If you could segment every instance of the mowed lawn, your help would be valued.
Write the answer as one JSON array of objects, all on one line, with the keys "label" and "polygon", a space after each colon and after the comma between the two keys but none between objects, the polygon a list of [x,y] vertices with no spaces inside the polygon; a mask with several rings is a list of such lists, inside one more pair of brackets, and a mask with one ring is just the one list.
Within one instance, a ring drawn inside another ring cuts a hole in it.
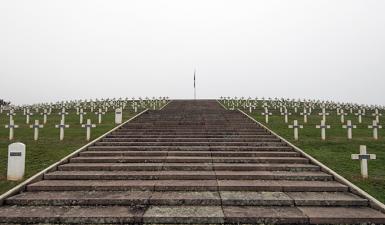
[{"label": "mowed lawn", "polygon": [[[4,111],[0,116],[0,193],[3,193],[20,183],[20,182],[7,181],[6,177],[7,171],[7,166],[8,144],[19,141],[26,144],[26,160],[25,179],[26,179],[49,166],[87,143],[86,138],[86,130],[80,126],[79,115],[76,115],[76,109],[66,111],[70,113],[65,118],[66,124],[71,126],[65,130],[65,136],[63,141],[59,141],[59,130],[54,126],[59,123],[62,116],[58,115],[59,110],[53,110],[51,115],[48,116],[47,122],[42,129],[39,129],[39,141],[33,141],[33,130],[26,123],[26,118],[21,111],[16,111],[17,115],[14,116],[15,124],[20,126],[14,132],[14,140],[9,141],[9,129],[5,128],[5,124],[9,123],[9,118]],[[117,126],[115,122],[114,110],[110,107],[109,112],[102,116],[102,123],[98,125],[98,116],[86,109],[87,115],[84,115],[84,124],[88,118],[98,127],[91,129],[91,141]],[[127,107],[123,112],[123,122],[135,115],[132,109]],[[30,119],[30,124],[34,123],[37,118],[42,125],[44,117],[40,115],[41,110],[38,114],[33,110],[34,115]]]},{"label": "mowed lawn", "polygon": [[[289,116],[289,123],[285,125],[284,116],[281,116],[279,110],[270,110],[274,115],[269,117],[269,123],[265,124],[265,117],[261,115],[262,110],[257,110],[249,115],[268,127],[275,132],[338,173],[385,204],[385,129],[379,129],[379,140],[373,140],[373,129],[368,129],[368,125],[371,125],[374,118],[371,112],[362,118],[362,124],[358,124],[358,117],[354,115],[345,116],[345,124],[347,119],[352,120],[353,125],[357,125],[357,129],[353,129],[353,140],[347,140],[347,130],[342,128],[340,118],[335,111],[326,110],[331,114],[326,119],[326,124],[332,127],[326,131],[326,141],[321,141],[321,129],[316,129],[323,117],[317,114],[322,110],[314,110],[311,116],[308,116],[308,123],[303,123],[303,116],[299,115],[300,109],[296,115],[293,110],[289,110],[293,115]],[[366,145],[368,153],[377,155],[377,160],[370,160],[368,164],[369,174],[369,179],[362,179],[360,173],[360,164],[359,160],[351,160],[351,154],[359,154],[359,145]],[[297,120],[304,128],[299,130],[299,141],[294,141],[294,130],[288,128],[288,124],[293,124],[293,120]],[[383,124],[381,119],[385,121],[385,118],[380,118],[380,123]],[[243,110],[245,113],[249,110]]]},{"label": "mowed lawn", "polygon": [[[362,119],[362,124],[358,124],[358,116],[351,114],[345,117],[345,125],[347,120],[352,120],[353,125],[357,125],[357,129],[353,129],[353,140],[347,140],[347,130],[342,128],[340,116],[336,114],[336,110],[325,110],[331,114],[326,119],[326,124],[331,125],[331,129],[327,129],[325,142],[321,140],[321,130],[315,127],[320,124],[322,117],[317,114],[322,111],[319,109],[313,110],[312,115],[308,117],[308,123],[303,123],[303,117],[299,114],[303,109],[298,107],[298,114],[294,113],[294,109],[288,109],[292,114],[289,118],[289,123],[285,125],[284,116],[280,115],[279,109],[275,110],[271,107],[268,110],[274,114],[269,117],[269,123],[265,124],[265,117],[260,114],[264,111],[261,107],[262,102],[259,102],[259,107],[250,114],[248,109],[241,109],[278,134],[303,150],[318,160],[385,204],[385,129],[379,129],[379,140],[373,140],[373,130],[368,128],[369,123],[371,125],[374,118],[371,112],[367,111],[366,115]],[[368,153],[377,155],[377,160],[369,160],[368,164],[369,174],[369,179],[362,179],[360,172],[360,164],[359,160],[351,160],[351,154],[359,154],[359,145],[366,145]],[[298,120],[299,124],[305,127],[299,130],[299,141],[294,141],[294,130],[288,128],[288,124],[293,124],[293,120]],[[380,124],[385,125],[385,117],[380,117]]]}]

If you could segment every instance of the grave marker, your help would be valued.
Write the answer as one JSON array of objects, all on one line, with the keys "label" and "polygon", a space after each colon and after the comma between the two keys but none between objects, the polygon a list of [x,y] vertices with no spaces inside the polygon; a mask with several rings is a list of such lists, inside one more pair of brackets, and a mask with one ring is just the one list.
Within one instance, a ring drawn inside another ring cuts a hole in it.
[{"label": "grave marker", "polygon": [[265,116],[265,122],[268,123],[269,123],[269,116],[273,114],[267,110],[269,109],[267,108],[265,108],[265,112],[260,113],[264,116]]},{"label": "grave marker", "polygon": [[292,129],[294,129],[294,139],[297,140],[298,140],[298,129],[301,128],[302,130],[303,126],[301,125],[299,125],[297,120],[294,120],[294,124],[292,125],[287,126]]},{"label": "grave marker", "polygon": [[14,124],[14,120],[10,120],[10,123],[7,125],[5,125],[5,128],[9,128],[9,140],[13,140],[14,136],[14,129],[19,127],[19,126]]},{"label": "grave marker", "polygon": [[372,125],[369,125],[368,127],[369,129],[373,129],[373,138],[376,140],[378,140],[378,129],[381,129],[382,127],[380,124],[379,126],[376,120],[373,120]]},{"label": "grave marker", "polygon": [[66,125],[64,121],[65,120],[61,120],[60,124],[59,125],[55,125],[55,127],[60,129],[60,134],[59,132],[60,140],[61,142],[64,138],[64,130],[65,128],[69,128],[69,125]]},{"label": "grave marker", "polygon": [[321,138],[322,140],[326,140],[326,129],[330,129],[332,127],[329,125],[325,125],[325,121],[323,119],[321,122],[321,125],[316,125],[316,128],[321,129]]},{"label": "grave marker", "polygon": [[122,122],[122,108],[119,108],[115,109],[115,124],[121,124]]},{"label": "grave marker", "polygon": [[15,181],[22,180],[24,175],[25,169],[25,160],[26,148],[25,144],[18,142],[17,143],[13,143],[8,146],[8,161],[7,176],[7,180]]},{"label": "grave marker", "polygon": [[98,115],[98,123],[101,124],[102,120],[102,115],[103,115],[106,113],[102,111],[102,108],[99,108],[97,113],[96,111],[95,114]]},{"label": "grave marker", "polygon": [[36,141],[38,140],[39,132],[39,128],[43,128],[44,126],[39,124],[39,120],[35,120],[35,123],[33,125],[29,125],[31,126],[29,127],[34,129],[34,140]]},{"label": "grave marker", "polygon": [[347,125],[344,125],[342,126],[343,128],[348,130],[348,139],[351,140],[352,138],[352,133],[353,129],[357,128],[356,125],[352,125],[352,124],[351,120],[347,120]]},{"label": "grave marker", "polygon": [[91,123],[91,119],[87,119],[87,123],[82,125],[83,128],[86,128],[86,140],[89,141],[91,136],[91,128],[95,128],[96,126],[96,125]]},{"label": "grave marker", "polygon": [[361,166],[361,174],[364,179],[368,178],[368,160],[372,160],[376,159],[376,155],[374,154],[367,154],[367,150],[366,146],[362,145],[360,147],[360,154],[352,154],[351,157],[354,160],[360,160]]}]

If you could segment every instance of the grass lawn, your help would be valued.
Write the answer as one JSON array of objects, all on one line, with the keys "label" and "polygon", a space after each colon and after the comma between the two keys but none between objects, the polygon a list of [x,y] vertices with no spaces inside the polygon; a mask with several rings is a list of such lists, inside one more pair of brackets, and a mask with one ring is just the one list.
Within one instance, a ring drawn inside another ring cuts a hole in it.
[{"label": "grass lawn", "polygon": [[[65,136],[63,141],[59,141],[59,130],[54,126],[59,123],[61,116],[58,115],[59,110],[53,110],[51,115],[48,116],[47,122],[42,129],[39,130],[39,141],[33,141],[33,130],[26,123],[26,119],[22,111],[16,111],[17,115],[14,117],[15,123],[20,127],[14,130],[14,141],[8,141],[9,133],[9,129],[5,128],[5,124],[9,122],[9,118],[4,111],[0,116],[0,193],[3,193],[20,183],[20,182],[7,181],[6,177],[7,169],[7,164],[8,144],[19,141],[26,144],[26,158],[25,179],[26,179],[49,166],[87,143],[86,138],[86,129],[82,128],[79,122],[79,115],[76,115],[76,109],[66,111],[70,114],[66,116],[65,123],[71,126],[65,130]],[[115,127],[115,122],[114,111],[111,107],[108,112],[102,116],[102,123],[98,125],[98,116],[86,109],[87,115],[84,115],[84,124],[88,118],[98,127],[91,129],[91,140],[96,138]],[[127,107],[123,113],[123,122],[137,114]],[[43,116],[33,111],[34,115],[30,119],[30,124],[34,123],[34,119],[38,119],[41,124],[43,121]]]},{"label": "grass lawn", "polygon": [[[326,134],[326,141],[321,141],[321,130],[314,128],[322,121],[322,116],[318,116],[320,109],[313,110],[312,115],[308,117],[308,123],[303,123],[303,117],[299,114],[302,109],[298,108],[298,114],[295,114],[293,109],[288,109],[293,115],[289,116],[289,123],[285,125],[284,116],[280,115],[279,109],[274,110],[270,107],[269,111],[273,113],[269,118],[269,123],[265,124],[265,117],[260,114],[264,111],[261,107],[261,103],[258,103],[259,108],[250,114],[248,108],[243,110],[260,122],[265,125],[278,134],[303,150],[359,187],[385,204],[385,129],[379,129],[379,140],[373,140],[372,129],[368,129],[368,125],[373,122],[372,112],[367,112],[367,115],[362,118],[362,124],[358,124],[358,117],[351,114],[345,117],[345,124],[347,119],[352,120],[353,125],[357,125],[357,129],[353,129],[353,140],[347,140],[347,130],[342,128],[340,117],[336,114],[336,110],[327,110],[330,114],[326,119],[326,124],[331,125],[331,129],[327,129]],[[366,145],[368,153],[377,155],[377,160],[370,160],[368,164],[369,174],[369,179],[362,179],[360,173],[360,165],[359,160],[352,160],[350,155],[359,153],[359,145]],[[299,140],[295,142],[293,129],[288,128],[288,124],[293,124],[293,120],[298,120],[299,124],[304,125],[304,128],[299,130]],[[385,119],[380,117],[380,125]]]}]

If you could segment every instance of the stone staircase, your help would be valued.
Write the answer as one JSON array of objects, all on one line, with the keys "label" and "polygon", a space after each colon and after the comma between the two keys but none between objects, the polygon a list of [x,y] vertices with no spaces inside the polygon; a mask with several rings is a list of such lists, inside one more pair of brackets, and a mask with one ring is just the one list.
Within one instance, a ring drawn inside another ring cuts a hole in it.
[{"label": "stone staircase", "polygon": [[240,113],[233,111],[226,111],[215,101],[173,101],[161,111],[149,111],[108,136],[70,160],[67,164],[60,165],[57,169],[44,175],[44,179],[28,185],[26,191],[6,199],[0,210],[0,223],[110,223],[128,224],[133,223],[163,224],[167,223],[224,224],[332,224],[385,223],[385,215],[369,207],[367,200],[349,192],[349,187],[335,181],[332,175],[322,172],[321,169]]}]

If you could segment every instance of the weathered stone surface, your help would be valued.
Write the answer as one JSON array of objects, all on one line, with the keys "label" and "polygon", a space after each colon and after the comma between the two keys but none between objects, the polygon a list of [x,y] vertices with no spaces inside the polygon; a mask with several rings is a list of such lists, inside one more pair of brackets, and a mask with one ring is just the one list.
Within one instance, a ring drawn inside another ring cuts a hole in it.
[{"label": "weathered stone surface", "polygon": [[184,223],[207,224],[220,223],[220,224],[224,222],[224,217],[221,206],[151,206],[145,213],[143,217],[143,223],[173,223],[180,224]]},{"label": "weathered stone surface", "polygon": [[309,219],[310,223],[315,224],[362,224],[366,223],[371,224],[371,223],[378,224],[385,224],[385,214],[379,212],[373,209],[366,207],[298,207]]},{"label": "weathered stone surface", "polygon": [[286,194],[294,200],[297,206],[331,206],[368,206],[368,200],[361,198],[356,195],[346,192],[287,192]]},{"label": "weathered stone surface", "polygon": [[223,206],[223,210],[225,218],[226,223],[240,224],[244,223],[249,224],[308,224],[308,219],[298,208],[294,207],[264,207],[242,206]]},{"label": "weathered stone surface", "polygon": [[266,192],[244,191],[221,191],[220,194],[222,200],[222,204],[228,206],[234,205],[237,206],[267,206],[271,205],[280,206],[294,206],[294,202],[289,196],[282,192]]}]

